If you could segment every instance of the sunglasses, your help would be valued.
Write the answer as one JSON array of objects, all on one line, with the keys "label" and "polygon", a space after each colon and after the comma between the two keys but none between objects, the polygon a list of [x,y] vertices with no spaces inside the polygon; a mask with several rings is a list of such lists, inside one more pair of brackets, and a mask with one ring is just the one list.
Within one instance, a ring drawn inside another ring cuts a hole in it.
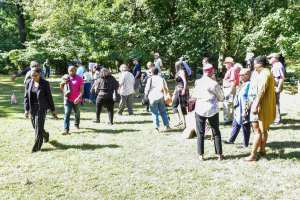
[{"label": "sunglasses", "polygon": [[39,76],[40,75],[33,75],[30,77],[35,78]]},{"label": "sunglasses", "polygon": [[249,74],[239,74],[239,76],[244,76]]}]

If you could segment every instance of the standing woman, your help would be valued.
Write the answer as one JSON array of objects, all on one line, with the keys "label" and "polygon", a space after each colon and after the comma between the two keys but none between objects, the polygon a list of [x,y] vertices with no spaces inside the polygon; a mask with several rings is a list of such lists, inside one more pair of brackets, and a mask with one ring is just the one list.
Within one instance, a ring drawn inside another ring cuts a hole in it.
[{"label": "standing woman", "polygon": [[132,73],[129,72],[129,69],[127,65],[123,64],[120,66],[120,70],[122,73],[119,79],[120,87],[120,92],[121,98],[118,111],[117,112],[119,116],[122,116],[122,113],[126,103],[129,115],[133,115],[132,100],[133,88],[134,82],[135,84],[135,79]]},{"label": "standing woman", "polygon": [[89,69],[85,67],[84,70],[83,81],[84,79],[84,93],[82,99],[83,97],[83,103],[85,98],[89,100],[89,103],[91,103],[91,97],[90,92],[91,82],[92,74],[93,73],[89,72]]},{"label": "standing woman", "polygon": [[[175,63],[176,74],[175,79],[176,83],[176,87],[172,98],[172,108],[178,122],[175,126],[176,127],[180,125],[186,125],[185,116],[187,113],[186,107],[188,107],[189,93],[188,83],[187,82],[188,78],[188,74],[185,67],[183,62],[179,61]],[[183,116],[183,118],[184,122],[181,121],[179,113],[177,107],[180,105]]]},{"label": "standing woman", "polygon": [[25,117],[28,118],[28,111],[30,111],[32,125],[35,130],[35,143],[32,149],[31,153],[34,153],[40,150],[43,142],[43,137],[45,143],[49,141],[49,134],[44,129],[45,120],[48,109],[51,109],[53,117],[57,115],[55,109],[50,88],[49,82],[41,78],[40,77],[40,69],[36,67],[31,69],[31,79],[27,80],[26,82],[24,99],[24,103]]},{"label": "standing woman", "polygon": [[165,85],[166,88],[167,86],[165,80],[158,75],[159,71],[159,69],[155,67],[151,69],[152,74],[151,78],[148,79],[145,89],[145,96],[148,96],[151,111],[153,120],[154,127],[156,132],[159,132],[159,123],[158,112],[159,112],[162,118],[164,126],[166,126],[167,131],[168,131],[172,130],[170,126],[169,125],[169,121],[166,112],[163,89]]},{"label": "standing woman", "polygon": [[96,118],[92,120],[95,123],[100,123],[100,115],[102,107],[106,104],[107,107],[110,124],[111,125],[113,125],[113,121],[114,111],[113,112],[114,107],[113,94],[114,90],[118,91],[119,85],[118,81],[113,77],[108,69],[105,68],[101,69],[101,70],[97,80],[95,82],[91,89],[91,90],[95,87],[97,88],[98,96],[97,95],[96,108]]}]

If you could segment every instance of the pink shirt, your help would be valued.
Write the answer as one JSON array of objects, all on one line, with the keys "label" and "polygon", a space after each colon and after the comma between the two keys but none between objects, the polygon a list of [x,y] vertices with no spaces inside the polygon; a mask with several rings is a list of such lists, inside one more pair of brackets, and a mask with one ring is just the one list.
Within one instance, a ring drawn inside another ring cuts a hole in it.
[{"label": "pink shirt", "polygon": [[[84,82],[82,77],[76,74],[73,78],[70,76],[69,75],[70,80],[71,92],[72,93],[68,95],[68,101],[74,102],[76,98],[78,98],[80,94],[80,86],[84,86]],[[79,100],[82,101],[82,98]]]},{"label": "pink shirt", "polygon": [[236,81],[235,83],[235,87],[239,85],[239,83],[238,70],[234,67],[232,65],[232,67],[228,69],[224,77],[223,81],[223,85],[225,88],[230,87],[231,83],[231,82],[235,80]]}]

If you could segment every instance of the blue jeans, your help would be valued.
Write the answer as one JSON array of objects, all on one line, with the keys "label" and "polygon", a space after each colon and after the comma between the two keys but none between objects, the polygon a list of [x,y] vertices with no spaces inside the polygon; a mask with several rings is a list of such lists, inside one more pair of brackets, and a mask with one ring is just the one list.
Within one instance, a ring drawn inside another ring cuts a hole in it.
[{"label": "blue jeans", "polygon": [[94,90],[93,88],[92,93],[90,97],[90,99],[95,105],[96,103],[96,99],[98,94],[95,92],[95,88]]},{"label": "blue jeans", "polygon": [[49,78],[50,73],[50,69],[45,69],[45,79],[46,77]]},{"label": "blue jeans", "polygon": [[69,131],[70,117],[71,111],[73,107],[75,117],[74,122],[75,126],[79,126],[80,122],[80,103],[76,104],[73,103],[75,102],[68,101],[64,101],[65,116],[64,119],[64,130],[65,130]]},{"label": "blue jeans", "polygon": [[154,123],[155,128],[157,128],[159,127],[159,123],[158,112],[158,110],[162,118],[164,125],[165,126],[169,126],[169,123],[168,118],[166,112],[165,103],[163,98],[160,98],[162,99],[151,101],[150,99],[150,107],[152,115],[153,121],[153,125]]}]

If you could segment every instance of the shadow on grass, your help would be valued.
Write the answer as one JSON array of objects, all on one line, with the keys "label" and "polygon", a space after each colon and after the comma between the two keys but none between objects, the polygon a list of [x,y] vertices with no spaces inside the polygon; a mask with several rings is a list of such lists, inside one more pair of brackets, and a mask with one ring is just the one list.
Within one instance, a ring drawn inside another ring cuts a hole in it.
[{"label": "shadow on grass", "polygon": [[115,124],[141,124],[152,123],[154,122],[149,120],[146,120],[142,121],[117,121],[113,123]]},{"label": "shadow on grass", "polygon": [[[68,145],[57,142],[59,141],[53,140],[48,142],[50,143],[50,144],[58,149],[75,149],[88,150],[92,150],[104,148],[120,148],[121,146],[115,144],[103,145],[98,144],[98,145],[89,144],[75,145]],[[55,150],[57,149],[41,149],[41,151],[50,151]]]},{"label": "shadow on grass", "polygon": [[89,130],[96,133],[101,133],[114,134],[118,134],[126,132],[136,132],[141,130],[129,129],[115,129],[117,130],[113,129],[104,129],[98,128],[100,129],[88,128],[84,128],[85,130]]},{"label": "shadow on grass", "polygon": [[[300,126],[296,125],[291,126],[289,125],[285,125],[281,126],[275,127],[270,127],[270,130],[282,130],[280,129],[285,130],[300,130]],[[300,123],[300,120],[292,120],[294,121],[298,121],[296,122],[295,123],[295,124]],[[292,124],[290,121],[289,124]]]}]

